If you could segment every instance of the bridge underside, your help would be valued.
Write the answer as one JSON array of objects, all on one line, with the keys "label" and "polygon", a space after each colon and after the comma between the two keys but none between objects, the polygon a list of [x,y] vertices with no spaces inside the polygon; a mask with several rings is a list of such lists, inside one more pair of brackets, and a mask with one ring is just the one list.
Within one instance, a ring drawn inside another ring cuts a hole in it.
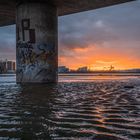
[{"label": "bridge underside", "polygon": [[99,8],[113,5],[117,4],[126,3],[124,2],[134,1],[132,0],[0,0],[0,26],[11,25],[11,24],[15,24],[16,12],[16,7],[17,3],[26,2],[35,2],[44,3],[44,2],[54,6],[57,7],[57,12],[58,16],[61,16],[74,13],[90,10]]}]

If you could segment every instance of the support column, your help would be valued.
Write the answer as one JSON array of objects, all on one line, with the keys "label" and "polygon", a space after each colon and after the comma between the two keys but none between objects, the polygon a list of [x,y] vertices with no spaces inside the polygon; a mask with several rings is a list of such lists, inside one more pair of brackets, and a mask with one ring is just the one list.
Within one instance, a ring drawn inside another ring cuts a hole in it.
[{"label": "support column", "polygon": [[16,21],[17,39],[17,83],[47,83],[56,82],[57,80],[58,55],[58,44],[57,37],[58,39],[57,27],[58,26],[57,19],[57,11],[56,7],[53,6],[45,3],[36,3],[31,2],[33,3],[24,3],[17,6],[17,17]]}]

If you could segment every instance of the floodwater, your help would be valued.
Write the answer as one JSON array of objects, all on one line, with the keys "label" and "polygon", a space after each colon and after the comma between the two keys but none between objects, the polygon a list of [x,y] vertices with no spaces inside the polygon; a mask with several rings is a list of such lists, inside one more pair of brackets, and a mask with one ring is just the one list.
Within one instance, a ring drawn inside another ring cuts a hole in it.
[{"label": "floodwater", "polygon": [[7,140],[11,139],[14,140],[18,139],[25,140],[90,140],[140,140],[140,80],[139,76],[119,76],[85,75],[77,75],[61,75],[59,78],[59,83],[54,85],[30,85],[26,86],[16,84],[15,75],[0,75],[0,140]]}]

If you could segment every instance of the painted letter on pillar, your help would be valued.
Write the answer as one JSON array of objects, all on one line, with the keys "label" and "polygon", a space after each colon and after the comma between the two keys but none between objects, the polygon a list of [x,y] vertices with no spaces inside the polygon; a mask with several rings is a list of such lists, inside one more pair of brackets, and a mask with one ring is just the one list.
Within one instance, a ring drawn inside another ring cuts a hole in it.
[{"label": "painted letter on pillar", "polygon": [[30,19],[23,19],[22,22],[22,33],[23,41],[33,43],[35,43],[35,30],[34,29],[30,29]]}]

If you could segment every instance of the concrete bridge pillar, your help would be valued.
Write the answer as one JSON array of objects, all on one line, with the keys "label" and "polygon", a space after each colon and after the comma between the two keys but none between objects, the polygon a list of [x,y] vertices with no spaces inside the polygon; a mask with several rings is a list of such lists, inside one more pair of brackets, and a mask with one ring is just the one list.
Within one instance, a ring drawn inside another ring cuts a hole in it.
[{"label": "concrete bridge pillar", "polygon": [[53,6],[46,3],[38,3],[34,2],[30,3],[26,2],[27,3],[20,3],[17,7],[16,25],[17,37],[17,83],[45,83],[56,82],[57,80],[57,73],[58,59],[57,40],[58,36],[57,29],[57,8]]}]

